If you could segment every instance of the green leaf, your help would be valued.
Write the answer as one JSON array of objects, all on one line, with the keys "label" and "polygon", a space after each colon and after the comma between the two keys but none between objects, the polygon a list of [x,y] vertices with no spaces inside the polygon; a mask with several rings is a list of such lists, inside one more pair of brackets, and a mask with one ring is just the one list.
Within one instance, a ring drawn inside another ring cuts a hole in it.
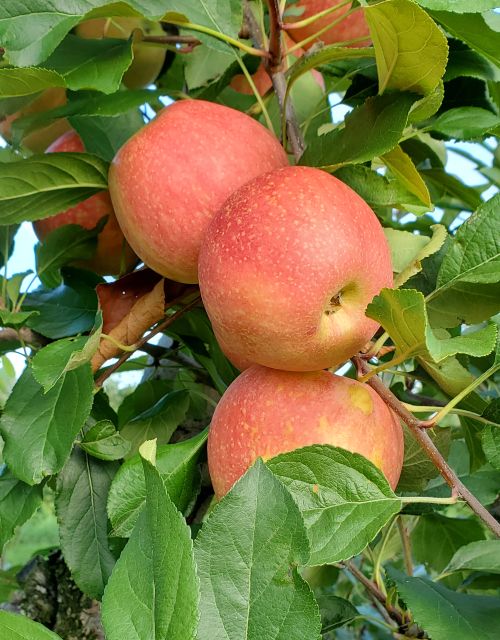
[{"label": "green leaf", "polygon": [[373,208],[384,207],[392,207],[412,212],[417,215],[420,215],[428,210],[413,194],[405,189],[398,180],[381,175],[366,166],[357,165],[342,167],[335,172],[335,176],[347,184]]},{"label": "green leaf", "polygon": [[461,108],[449,109],[442,114],[428,127],[432,130],[443,134],[451,138],[462,140],[467,140],[475,138],[480,138],[500,125],[500,117],[490,111],[477,107],[459,107]]},{"label": "green leaf", "polygon": [[100,157],[109,162],[113,159],[120,147],[145,124],[140,109],[134,108],[124,113],[109,117],[91,116],[86,115],[80,116],[75,115],[69,118],[70,123],[80,136],[87,151]]},{"label": "green leaf", "polygon": [[[404,436],[404,461],[402,470],[397,489],[400,491],[409,491],[418,493],[423,491],[429,480],[438,476],[439,472],[432,461],[428,457],[411,433],[408,428],[404,424],[403,428]],[[447,459],[450,445],[451,435],[451,428],[438,428],[427,430],[427,432],[444,458]]]},{"label": "green leaf", "polygon": [[468,211],[474,211],[482,202],[480,195],[476,189],[466,186],[461,180],[454,176],[447,173],[443,169],[435,167],[431,169],[424,169],[420,170],[420,174],[424,179],[429,188],[432,200],[436,206],[447,207],[449,203],[455,204]]},{"label": "green leaf", "polygon": [[106,38],[101,40],[97,39],[85,39],[69,34],[44,63],[43,67],[56,72],[63,77],[66,85],[70,90],[92,89],[108,94],[118,91],[123,75],[133,61],[132,46],[132,40]]},{"label": "green leaf", "polygon": [[496,8],[498,5],[498,0],[476,0],[472,3],[468,0],[416,0],[417,3],[427,9],[434,10],[450,10],[456,13],[481,12]]},{"label": "green leaf", "polygon": [[342,449],[323,445],[315,445],[278,456],[267,462],[267,466],[275,473],[290,492],[303,516],[309,539],[311,551],[308,564],[313,565],[332,563],[352,557],[362,551],[381,529],[401,508],[401,501],[392,491],[382,473],[369,461],[362,456]]},{"label": "green leaf", "polygon": [[0,224],[5,225],[28,220],[36,220],[51,216],[77,204],[94,194],[107,188],[107,164],[101,159],[86,153],[52,153],[43,155],[36,155],[17,162],[3,164],[0,179]]},{"label": "green leaf", "polygon": [[0,610],[0,631],[4,640],[61,640],[60,636],[47,629],[46,627],[22,615],[14,614],[7,611]]},{"label": "green leaf", "polygon": [[496,640],[500,623],[500,599],[492,597],[487,597],[457,593],[446,588],[425,578],[417,578],[404,575],[389,566],[386,570],[391,580],[395,582],[399,595],[411,610],[416,623],[424,629],[433,640],[472,640]]},{"label": "green leaf", "polygon": [[4,309],[0,309],[0,325],[4,327],[12,327],[17,328],[25,324],[29,319],[38,314],[39,313],[34,311],[24,312],[15,312]]},{"label": "green leaf", "polygon": [[444,573],[466,570],[500,574],[500,540],[493,539],[473,542],[459,548],[455,553],[449,563],[444,570]]},{"label": "green leaf", "polygon": [[0,470],[0,554],[6,542],[14,535],[15,528],[27,521],[39,506],[42,500],[42,486],[31,486],[14,477],[7,467],[3,466]]},{"label": "green leaf", "polygon": [[390,0],[366,8],[364,12],[374,45],[379,79],[379,93],[383,93],[386,89],[396,89],[402,91],[412,91],[424,94],[432,92],[445,72],[448,52],[446,37],[425,11],[409,0]]},{"label": "green leaf", "polygon": [[141,383],[128,395],[124,398],[117,411],[118,417],[118,423],[120,428],[139,415],[152,407],[168,393],[173,390],[173,383],[170,381],[151,378]]},{"label": "green leaf", "polygon": [[5,443],[3,454],[5,460],[15,476],[31,485],[40,483],[44,477],[59,472],[69,456],[75,437],[85,422],[90,412],[92,404],[93,382],[90,366],[86,365],[63,375],[49,392],[44,393],[43,387],[36,382],[30,367],[26,368],[16,384],[7,402],[0,420],[0,431]]},{"label": "green leaf", "polygon": [[102,228],[102,224],[97,225],[94,229],[88,230],[76,224],[68,224],[60,227],[48,234],[44,241],[36,246],[35,251],[37,275],[44,286],[48,288],[54,288],[62,284],[61,268],[68,263],[89,258],[94,254],[97,247],[97,237]]},{"label": "green leaf", "polygon": [[387,153],[397,145],[401,137],[407,122],[409,110],[417,97],[406,93],[385,95],[368,98],[363,105],[353,110],[345,119],[344,128],[337,128],[312,140],[300,160],[303,165],[316,166],[332,170],[345,164],[362,163]]},{"label": "green leaf", "polygon": [[[74,26],[80,21],[83,16],[93,9],[92,17],[106,16],[110,15],[108,5],[110,0],[74,0],[69,4],[55,0],[33,0],[28,8],[24,3],[3,3],[0,7],[0,39],[11,64],[23,67],[38,64],[46,59]],[[123,3],[112,7],[111,14],[128,16],[140,14],[154,20],[159,20],[165,12],[165,0],[130,0],[127,4]],[[105,8],[99,11],[100,6]],[[36,19],[32,18],[36,13]]]},{"label": "green leaf", "polygon": [[476,520],[471,520],[447,517],[434,513],[420,517],[416,526],[412,531],[411,538],[413,553],[416,560],[439,572],[443,570],[451,559],[454,553],[461,547],[471,542],[484,539],[485,535],[482,526]]},{"label": "green leaf", "polygon": [[500,33],[490,28],[482,15],[478,13],[465,13],[459,14],[454,11],[432,11],[431,15],[443,26],[448,33],[469,45],[473,49],[492,62],[496,65],[500,67]]},{"label": "green leaf", "polygon": [[437,252],[441,247],[445,241],[447,236],[447,229],[442,225],[432,225],[432,238],[422,235],[416,235],[407,231],[397,230],[390,228],[384,228],[384,232],[390,246],[393,271],[396,275],[394,282],[394,288],[399,287],[422,269],[421,261]]},{"label": "green leaf", "polygon": [[44,90],[51,87],[58,86],[62,87],[66,86],[64,79],[57,73],[48,69],[34,68],[17,69],[13,68],[0,69],[0,98],[4,99],[10,97],[30,95]]},{"label": "green leaf", "polygon": [[[156,466],[161,476],[168,494],[177,508],[183,513],[189,512],[198,489],[199,482],[198,461],[207,437],[207,429],[195,437],[178,443],[165,445],[158,447]],[[108,513],[113,529],[113,534],[120,537],[130,537],[146,499],[146,487],[143,468],[138,453],[121,466],[112,483],[108,500]]]},{"label": "green leaf", "polygon": [[429,312],[435,325],[439,326],[451,327],[463,322],[478,323],[489,318],[500,310],[500,236],[500,195],[496,195],[477,209],[458,229],[444,256],[437,278],[436,287],[427,297]]},{"label": "green leaf", "polygon": [[169,497],[159,473],[152,465],[143,461],[146,483],[146,505],[128,543],[118,561],[105,591],[102,607],[102,617],[107,639],[112,640],[189,640],[195,638],[198,613],[199,589],[189,528]]},{"label": "green leaf", "polygon": [[130,450],[130,442],[124,439],[122,435],[116,431],[114,424],[108,420],[101,420],[92,426],[85,434],[84,438],[79,444],[82,449],[90,455],[96,458],[107,461],[119,460],[125,456]]},{"label": "green leaf", "polygon": [[421,203],[431,210],[433,209],[428,189],[410,157],[404,152],[400,146],[396,146],[395,148],[381,156],[381,160],[390,170],[397,179],[402,183],[404,187],[418,198]]},{"label": "green leaf", "polygon": [[30,319],[28,323],[31,328],[49,338],[56,339],[92,330],[97,310],[97,297],[95,291],[95,287],[99,280],[92,276],[92,281],[84,277],[88,272],[72,269],[66,269],[63,274],[64,284],[54,289],[46,290],[42,288],[35,291],[27,296],[23,308],[34,311],[38,311],[40,315]]},{"label": "green leaf", "polygon": [[407,289],[382,289],[381,293],[367,306],[366,315],[380,323],[390,336],[396,346],[395,359],[402,361],[411,357],[418,356],[438,362],[459,353],[480,357],[489,354],[495,347],[497,335],[497,327],[493,323],[477,331],[456,336],[442,338],[438,337],[429,324],[424,295],[419,291]]},{"label": "green leaf", "polygon": [[360,615],[358,611],[348,600],[329,594],[322,594],[316,597],[320,609],[323,629],[323,634],[327,628],[329,631],[345,625],[352,621]]},{"label": "green leaf", "polygon": [[51,343],[37,352],[32,361],[32,370],[34,378],[44,389],[45,394],[50,391],[62,376],[67,372],[78,368],[91,360],[99,345],[101,332],[100,327],[90,336],[84,336],[73,338],[67,338]]},{"label": "green leaf", "polygon": [[121,435],[132,444],[128,457],[137,452],[142,442],[156,438],[159,444],[167,443],[174,432],[184,419],[189,406],[189,393],[183,390],[169,392],[153,406],[131,420],[120,429]]},{"label": "green leaf", "polygon": [[[205,99],[215,98],[222,89],[229,84],[230,80],[237,73],[242,71],[234,53],[228,49],[223,52],[210,48],[205,45],[201,45],[196,47],[186,58],[184,69],[185,79],[189,92],[204,87],[210,86],[212,91],[216,90],[212,81],[216,78],[221,79],[221,82],[216,84],[221,88],[211,96],[207,93],[198,96]],[[223,78],[227,71],[227,81]]]},{"label": "green leaf", "polygon": [[57,484],[56,505],[62,551],[66,562],[78,587],[90,597],[100,599],[116,562],[108,546],[106,503],[107,496],[112,479],[118,468],[117,463],[105,463],[95,460],[76,448],[58,476]]},{"label": "green leaf", "polygon": [[500,426],[495,426],[487,425],[482,432],[482,444],[485,456],[493,468],[500,471]]},{"label": "green leaf", "polygon": [[321,624],[317,605],[311,591],[294,567],[307,561],[309,548],[303,521],[295,502],[280,481],[259,460],[234,486],[213,511],[197,536],[195,544],[195,555],[201,589],[200,618],[197,640],[236,640],[270,638],[274,640],[319,640]]}]

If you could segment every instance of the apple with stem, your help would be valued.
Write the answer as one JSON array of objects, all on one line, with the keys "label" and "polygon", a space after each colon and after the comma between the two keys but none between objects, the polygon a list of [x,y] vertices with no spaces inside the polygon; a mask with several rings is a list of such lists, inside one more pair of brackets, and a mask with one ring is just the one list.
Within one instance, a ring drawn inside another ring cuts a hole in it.
[{"label": "apple with stem", "polygon": [[[342,5],[336,10],[318,19],[306,26],[288,29],[287,33],[295,42],[300,43],[324,29],[325,31],[309,42],[302,44],[304,49],[308,49],[316,42],[320,41],[328,45],[364,38],[365,39],[347,46],[367,46],[370,41],[370,35],[369,28],[364,16],[363,9],[359,8],[349,15],[345,15],[352,9],[352,3],[346,3],[339,0],[300,0],[291,6],[295,9],[305,9],[301,14],[285,17],[285,23],[290,24],[307,19],[336,5]],[[326,28],[338,19],[342,20],[330,28]]]},{"label": "apple with stem", "polygon": [[375,334],[378,324],[364,315],[367,305],[382,288],[392,286],[393,280],[390,250],[381,225],[370,207],[351,189],[341,181],[319,169],[298,166],[279,169],[256,178],[231,195],[214,218],[205,235],[200,254],[199,279],[202,298],[221,348],[240,370],[252,363],[290,371],[311,371],[337,366],[359,351]]},{"label": "apple with stem", "polygon": [[[77,25],[75,30],[77,35],[82,38],[91,39],[111,38],[128,39],[135,29],[139,29],[146,35],[165,35],[160,24],[137,17],[114,17],[112,18],[99,18],[87,20]],[[162,68],[166,54],[166,49],[159,44],[144,42],[138,42],[133,44],[133,61],[123,77],[123,83],[130,89],[138,89],[146,87],[155,81]]]},{"label": "apple with stem", "polygon": [[327,444],[362,454],[383,472],[392,488],[396,487],[402,469],[404,444],[402,429],[398,419],[373,389],[362,383],[324,371],[308,372],[296,372],[280,371],[259,366],[253,366],[240,375],[228,388],[219,402],[212,418],[208,439],[208,457],[209,471],[217,499],[222,497],[259,456],[265,460],[282,453],[313,444]]},{"label": "apple with stem", "polygon": [[203,235],[213,216],[230,194],[256,176],[288,164],[287,155],[274,135],[262,125],[244,113],[221,105],[200,100],[184,100],[168,106],[123,145],[112,162],[109,177],[109,189],[118,220],[128,242],[147,266],[170,279],[185,283],[196,283],[198,279],[198,254]]},{"label": "apple with stem", "polygon": [[[127,244],[115,216],[108,191],[104,191],[94,195],[71,208],[54,216],[33,222],[33,226],[36,236],[42,241],[49,233],[66,224],[77,224],[87,229],[93,229],[103,217],[108,216],[106,224],[98,236],[97,249],[93,257],[87,261],[81,262],[80,264],[102,275],[115,274],[130,270],[137,262],[137,257]],[[47,149],[46,153],[59,152],[85,152],[83,142],[75,131],[69,131],[59,138]]]}]

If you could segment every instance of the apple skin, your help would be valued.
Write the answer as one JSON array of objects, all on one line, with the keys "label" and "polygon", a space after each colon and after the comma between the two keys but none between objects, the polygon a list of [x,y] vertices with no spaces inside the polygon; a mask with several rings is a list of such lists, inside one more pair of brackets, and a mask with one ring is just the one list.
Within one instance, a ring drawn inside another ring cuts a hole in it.
[{"label": "apple skin", "polygon": [[218,209],[231,193],[256,176],[288,164],[286,153],[272,133],[259,123],[243,113],[221,105],[199,100],[189,100],[174,103],[161,111],[156,118],[138,132],[119,150],[112,163],[109,176],[109,189],[119,223],[129,243],[145,264],[162,275],[182,283],[194,283],[198,281],[197,267],[200,244],[207,226]]},{"label": "apple skin", "polygon": [[[113,210],[108,191],[104,191],[94,195],[73,207],[54,216],[33,222],[33,228],[40,242],[52,231],[66,224],[77,224],[87,229],[93,229],[102,217],[108,216],[108,220],[98,237],[97,249],[93,257],[87,261],[78,263],[102,275],[116,274],[120,273],[123,253],[125,270],[130,270],[137,262],[137,258],[126,242]],[[49,146],[46,152],[85,152],[82,141],[76,132],[70,130]]]},{"label": "apple skin", "polygon": [[[359,10],[343,20],[337,25],[326,31],[315,40],[305,45],[303,49],[308,49],[317,41],[321,41],[328,45],[346,41],[365,36],[367,41],[351,45],[355,47],[367,46],[370,42],[370,32],[364,16],[363,10]],[[288,30],[288,35],[296,42],[300,42],[316,33],[346,13],[351,9],[351,5],[346,5],[305,27]],[[292,7],[297,8],[304,8],[304,12],[299,16],[287,17],[285,22],[289,23],[301,21],[340,3],[340,0],[333,2],[329,0],[300,0]]]},{"label": "apple skin", "polygon": [[[33,100],[18,111],[8,116],[0,122],[0,134],[7,142],[11,143],[11,131],[12,123],[18,118],[39,113],[62,106],[66,104],[66,90],[57,86],[44,91]],[[63,134],[71,128],[66,118],[59,119],[46,126],[31,132],[24,137],[22,141],[23,146],[35,153],[43,153],[49,145]]]},{"label": "apple skin", "polygon": [[266,460],[282,453],[313,444],[328,444],[361,454],[370,460],[383,472],[392,488],[396,487],[402,469],[404,448],[403,433],[399,421],[378,395],[368,385],[324,371],[300,373],[274,370],[259,366],[253,366],[240,375],[228,388],[219,402],[212,418],[208,439],[208,465],[216,497],[221,498],[259,456]]},{"label": "apple skin", "polygon": [[383,287],[392,287],[393,280],[390,250],[379,221],[367,204],[350,187],[320,169],[298,166],[279,169],[255,179],[238,190],[224,203],[207,230],[200,253],[199,279],[202,298],[220,346],[227,356],[240,370],[252,363],[290,371],[312,371],[336,366],[347,360],[372,338],[379,325],[365,316],[366,306]]},{"label": "apple skin", "polygon": [[[140,18],[128,17],[117,17],[113,18],[99,18],[87,20],[77,25],[75,32],[80,37],[88,39],[99,39],[104,37],[125,39],[129,38],[134,29],[141,29],[145,35],[165,35],[160,24]],[[130,89],[138,89],[146,87],[155,81],[161,70],[166,56],[166,50],[160,46],[152,43],[138,42],[133,45],[133,61],[123,77],[123,83]]]}]

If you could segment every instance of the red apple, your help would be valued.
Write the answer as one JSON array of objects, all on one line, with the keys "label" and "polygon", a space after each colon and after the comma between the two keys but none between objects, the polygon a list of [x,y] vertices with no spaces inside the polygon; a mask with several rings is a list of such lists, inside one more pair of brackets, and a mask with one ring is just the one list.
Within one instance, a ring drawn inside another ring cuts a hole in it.
[{"label": "red apple", "polygon": [[[62,106],[66,104],[66,90],[59,87],[54,87],[45,90],[18,111],[5,117],[0,123],[0,134],[6,141],[11,142],[11,133],[12,123],[18,118],[39,113]],[[56,120],[48,125],[35,130],[27,134],[22,140],[23,146],[35,153],[43,153],[50,144],[64,133],[71,128],[66,118]]]},{"label": "red apple", "polygon": [[[77,224],[87,229],[94,228],[102,217],[108,216],[108,220],[98,237],[97,249],[92,259],[81,264],[101,274],[117,274],[121,271],[123,258],[123,265],[127,271],[136,264],[137,258],[126,242],[116,219],[108,192],[104,191],[94,195],[73,207],[52,217],[33,222],[34,231],[41,242],[52,231],[66,224]],[[47,149],[47,153],[56,152],[84,152],[84,145],[76,132],[70,131],[59,138]]]},{"label": "red apple", "polygon": [[[114,17],[112,18],[100,18],[88,20],[81,23],[75,29],[77,35],[82,38],[91,39],[111,38],[128,39],[135,29],[140,29],[146,35],[165,35],[160,24],[137,17]],[[123,77],[123,82],[129,89],[138,89],[146,87],[155,81],[162,68],[166,54],[165,48],[158,44],[143,42],[138,42],[133,45],[133,61]]]},{"label": "red apple", "polygon": [[199,100],[187,100],[169,105],[152,121],[125,143],[112,162],[109,178],[109,189],[118,220],[127,240],[146,265],[170,279],[185,283],[195,283],[198,279],[197,271],[198,255],[202,237],[214,214],[231,193],[256,176],[287,164],[287,156],[276,138],[265,127],[245,114],[221,105]]},{"label": "red apple", "polygon": [[[302,46],[306,49],[310,48],[316,41],[321,41],[328,45],[347,41],[366,36],[366,41],[362,41],[351,46],[366,46],[370,41],[370,35],[369,28],[364,17],[363,9],[359,9],[320,35],[315,40]],[[328,25],[337,20],[351,10],[352,5],[348,4],[302,28],[292,29],[288,31],[289,36],[296,42],[301,42],[313,35]],[[304,8],[304,12],[298,16],[288,17],[285,21],[289,23],[301,21],[340,3],[340,0],[300,0],[292,7],[297,8]]]},{"label": "red apple", "polygon": [[366,306],[382,288],[392,286],[392,267],[389,247],[378,219],[366,203],[351,189],[341,181],[319,169],[298,166],[278,169],[255,179],[238,190],[224,203],[207,230],[200,253],[199,278],[202,298],[220,346],[235,365],[241,368],[253,363],[290,371],[312,371],[336,366],[348,359],[370,340],[378,328],[377,323],[365,316]]},{"label": "red apple", "polygon": [[323,371],[303,373],[280,371],[254,365],[238,377],[229,387],[219,402],[212,418],[208,440],[208,459],[209,469],[216,496],[220,499],[259,456],[266,460],[279,454],[313,444],[328,444],[361,454],[370,460],[384,473],[393,489],[397,485],[403,462],[403,434],[399,421],[376,393],[367,385]]}]

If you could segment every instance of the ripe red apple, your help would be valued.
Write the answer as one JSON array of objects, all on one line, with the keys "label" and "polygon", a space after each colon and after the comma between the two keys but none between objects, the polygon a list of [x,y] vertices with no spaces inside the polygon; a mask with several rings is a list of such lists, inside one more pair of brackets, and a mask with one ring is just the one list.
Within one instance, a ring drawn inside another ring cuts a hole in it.
[{"label": "ripe red apple", "polygon": [[[18,118],[39,113],[62,106],[66,104],[66,93],[65,89],[58,87],[54,87],[45,90],[18,111],[9,115],[0,122],[0,134],[7,142],[11,142],[11,133],[12,123]],[[22,141],[23,146],[35,153],[43,153],[50,144],[64,133],[71,128],[66,118],[59,119],[46,126],[35,130],[27,134]]]},{"label": "ripe red apple", "polygon": [[261,176],[248,183],[228,198],[207,229],[200,253],[199,278],[202,298],[220,346],[237,367],[242,368],[252,363],[290,371],[313,371],[338,365],[348,359],[370,340],[378,328],[377,323],[365,316],[366,306],[382,288],[392,286],[392,268],[389,247],[378,219],[366,203],[351,189],[341,181],[319,169],[298,166],[282,168]]},{"label": "ripe red apple", "polygon": [[214,214],[230,194],[252,178],[288,163],[287,156],[276,138],[265,127],[245,114],[221,105],[199,100],[189,100],[174,103],[163,110],[155,119],[133,136],[118,152],[112,163],[109,176],[109,189],[118,220],[127,240],[146,265],[170,279],[185,283],[195,283],[198,279],[197,271],[198,255],[202,237]]},{"label": "ripe red apple", "polygon": [[[358,9],[354,13],[320,35],[315,41],[321,41],[328,45],[347,41],[366,36],[366,41],[362,41],[351,46],[366,46],[370,40],[370,33],[362,9]],[[342,17],[351,9],[352,5],[348,4],[304,27],[289,30],[288,33],[295,42],[300,42],[313,35],[323,28]],[[302,15],[285,18],[287,23],[301,21],[340,3],[340,0],[300,0],[292,7],[297,8],[304,8]],[[304,46],[305,50],[309,48],[315,43],[312,41]]]},{"label": "ripe red apple", "polygon": [[[114,17],[91,19],[80,23],[75,30],[78,36],[89,39],[114,38],[127,39],[135,29],[140,29],[146,35],[165,35],[160,24],[137,17]],[[167,51],[158,44],[143,42],[133,44],[133,61],[123,77],[123,82],[129,89],[138,89],[146,87],[155,81],[162,68]]]},{"label": "ripe red apple", "polygon": [[254,365],[238,377],[229,387],[219,402],[212,418],[208,439],[208,459],[209,469],[216,496],[220,499],[259,456],[266,460],[279,454],[313,444],[328,444],[361,454],[373,462],[386,476],[392,488],[397,485],[403,462],[403,434],[399,421],[376,393],[367,385],[323,371],[303,373],[280,371]]},{"label": "ripe red apple", "polygon": [[[38,238],[42,241],[48,233],[66,224],[77,224],[87,229],[94,228],[102,217],[108,216],[108,220],[98,237],[97,250],[93,257],[81,264],[103,275],[120,273],[123,259],[123,265],[127,271],[137,263],[137,258],[126,242],[118,223],[112,207],[109,192],[104,191],[94,195],[73,207],[54,216],[34,222],[33,227]],[[47,153],[56,152],[84,152],[84,145],[76,132],[70,131],[63,135],[47,148]]]}]

